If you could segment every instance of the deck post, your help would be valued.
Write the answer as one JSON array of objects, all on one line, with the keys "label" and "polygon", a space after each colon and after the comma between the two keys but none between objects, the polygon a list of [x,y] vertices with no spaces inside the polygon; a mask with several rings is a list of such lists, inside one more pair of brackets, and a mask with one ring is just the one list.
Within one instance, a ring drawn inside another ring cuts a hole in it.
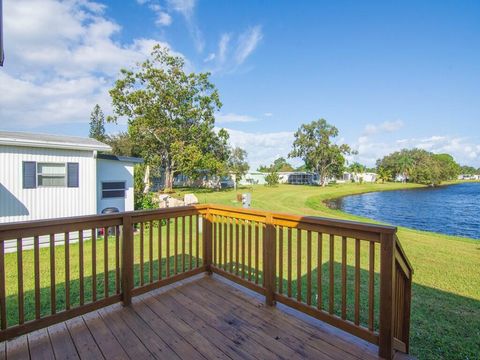
[{"label": "deck post", "polygon": [[213,274],[212,273],[211,267],[212,259],[212,244],[213,238],[212,240],[213,235],[212,228],[212,215],[208,209],[206,214],[203,218],[203,253],[204,265],[209,275]]},{"label": "deck post", "polygon": [[122,254],[121,273],[122,295],[122,301],[124,306],[129,306],[131,303],[131,291],[134,285],[133,256],[133,243],[134,239],[132,219],[130,215],[124,215],[122,218],[123,222],[122,231]]},{"label": "deck post", "polygon": [[275,294],[276,260],[276,232],[275,227],[273,223],[273,218],[271,214],[268,214],[266,218],[266,224],[264,234],[264,271],[266,294],[266,303],[269,307],[275,305]]},{"label": "deck post", "polygon": [[386,359],[392,359],[394,354],[393,343],[394,310],[395,270],[395,239],[393,234],[382,233],[380,236],[381,243],[380,262],[380,306],[379,329],[379,356]]}]

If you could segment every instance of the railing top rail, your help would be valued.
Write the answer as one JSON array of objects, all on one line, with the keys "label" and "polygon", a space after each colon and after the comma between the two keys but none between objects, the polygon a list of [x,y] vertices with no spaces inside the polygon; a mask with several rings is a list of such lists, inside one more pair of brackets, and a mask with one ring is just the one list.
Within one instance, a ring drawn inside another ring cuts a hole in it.
[{"label": "railing top rail", "polygon": [[307,223],[315,225],[320,225],[337,228],[346,228],[354,230],[358,230],[372,233],[393,234],[397,233],[397,227],[384,225],[372,224],[354,221],[333,219],[324,217],[306,216],[288,214],[284,213],[259,210],[249,209],[244,209],[230,206],[213,204],[209,204],[207,208],[227,211],[232,213],[236,213],[248,215],[250,214],[258,216],[266,217],[270,214],[273,218],[273,220],[288,220],[290,221]]},{"label": "railing top rail", "polygon": [[194,205],[171,208],[123,212],[108,214],[87,215],[85,216],[66,217],[44,220],[33,220],[0,224],[0,241],[8,240],[9,234],[16,231],[25,231],[33,229],[56,227],[64,225],[78,225],[97,222],[105,222],[106,226],[116,225],[117,220],[119,225],[123,216],[131,216],[133,220],[147,216],[158,216],[170,214],[183,213],[191,211],[195,211],[206,210],[209,206],[201,204],[202,205]]},{"label": "railing top rail", "polygon": [[396,235],[395,236],[395,240],[398,252],[408,267],[409,271],[413,274],[414,271],[412,266],[402,246],[400,241]]}]

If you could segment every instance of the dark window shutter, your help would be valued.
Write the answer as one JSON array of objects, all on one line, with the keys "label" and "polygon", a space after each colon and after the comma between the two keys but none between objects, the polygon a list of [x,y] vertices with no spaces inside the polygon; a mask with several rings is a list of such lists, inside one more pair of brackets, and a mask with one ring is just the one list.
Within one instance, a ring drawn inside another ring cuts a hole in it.
[{"label": "dark window shutter", "polygon": [[23,188],[25,189],[29,189],[36,188],[36,162],[24,161],[23,164]]},{"label": "dark window shutter", "polygon": [[70,187],[79,187],[79,164],[77,163],[67,163],[67,186]]}]

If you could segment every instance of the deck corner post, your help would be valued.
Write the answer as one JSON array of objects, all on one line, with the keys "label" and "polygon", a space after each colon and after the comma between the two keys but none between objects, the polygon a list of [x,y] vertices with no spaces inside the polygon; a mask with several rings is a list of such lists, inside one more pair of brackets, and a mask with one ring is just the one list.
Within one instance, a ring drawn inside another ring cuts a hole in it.
[{"label": "deck corner post", "polygon": [[386,233],[382,233],[380,236],[381,243],[380,262],[380,306],[379,329],[379,356],[385,359],[392,359],[394,354],[393,341],[394,343],[394,336],[393,332],[394,326],[394,314],[395,268],[395,239],[394,234]]},{"label": "deck corner post", "polygon": [[131,303],[131,291],[134,285],[134,273],[133,269],[134,263],[133,254],[134,228],[132,223],[132,219],[130,215],[124,215],[122,218],[123,222],[122,231],[122,257],[121,268],[122,302],[124,306],[129,306]]},{"label": "deck corner post", "polygon": [[274,306],[275,304],[276,261],[276,231],[275,226],[273,223],[273,218],[271,214],[268,214],[266,218],[265,230],[264,235],[264,271],[266,294],[266,304],[269,306]]},{"label": "deck corner post", "polygon": [[208,209],[206,214],[203,218],[203,253],[204,265],[207,272],[210,276],[212,273],[211,265],[212,263],[212,243],[213,239],[212,224],[212,215]]}]

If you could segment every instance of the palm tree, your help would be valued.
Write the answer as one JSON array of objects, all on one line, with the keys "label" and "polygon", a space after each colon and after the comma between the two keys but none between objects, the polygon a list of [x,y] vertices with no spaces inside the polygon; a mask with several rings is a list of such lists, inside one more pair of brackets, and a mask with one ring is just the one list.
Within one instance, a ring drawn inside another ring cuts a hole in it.
[{"label": "palm tree", "polygon": [[403,177],[403,182],[407,182],[406,181],[413,168],[414,164],[414,162],[412,158],[407,154],[402,154],[397,163],[399,170]]},{"label": "palm tree", "polygon": [[379,167],[377,171],[378,175],[378,179],[383,183],[387,182],[390,180],[391,180],[392,175],[390,171],[382,167]]},{"label": "palm tree", "polygon": [[365,171],[365,166],[357,162],[352,163],[349,168],[350,171],[354,176],[355,179],[356,175]]}]

